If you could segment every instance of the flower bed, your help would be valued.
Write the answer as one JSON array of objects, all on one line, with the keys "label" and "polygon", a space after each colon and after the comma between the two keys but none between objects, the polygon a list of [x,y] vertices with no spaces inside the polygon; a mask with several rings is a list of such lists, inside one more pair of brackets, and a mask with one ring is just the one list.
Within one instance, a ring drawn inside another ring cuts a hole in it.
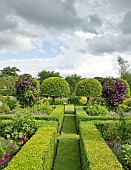
[{"label": "flower bed", "polygon": [[9,164],[7,168],[4,169],[8,170],[30,170],[43,169],[50,170],[52,166],[52,162],[54,157],[54,153],[56,144],[56,140],[57,124],[58,123],[54,122],[50,124],[39,128],[37,132],[31,138],[22,148],[13,159]]}]

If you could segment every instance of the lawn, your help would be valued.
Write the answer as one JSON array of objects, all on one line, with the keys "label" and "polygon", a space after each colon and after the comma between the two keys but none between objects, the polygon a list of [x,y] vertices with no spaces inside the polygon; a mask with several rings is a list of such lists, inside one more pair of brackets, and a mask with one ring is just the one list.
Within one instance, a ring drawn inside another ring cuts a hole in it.
[{"label": "lawn", "polygon": [[[58,147],[56,159],[54,167],[54,170],[79,170],[81,169],[80,162],[80,156],[78,143],[79,135],[76,134],[76,128],[75,119],[75,115],[73,114],[66,114],[64,120],[64,122],[61,135],[58,138],[59,142]],[[69,111],[69,113],[72,109],[70,106]]]}]

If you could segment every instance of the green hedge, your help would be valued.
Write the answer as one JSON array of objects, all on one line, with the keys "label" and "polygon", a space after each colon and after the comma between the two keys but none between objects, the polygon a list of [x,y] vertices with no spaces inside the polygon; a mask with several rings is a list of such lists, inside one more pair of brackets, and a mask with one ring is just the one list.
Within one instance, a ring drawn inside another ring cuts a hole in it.
[{"label": "green hedge", "polygon": [[89,170],[87,169],[94,170],[123,170],[122,166],[117,159],[108,146],[104,140],[101,136],[100,133],[93,123],[89,122],[81,122],[80,125],[80,142],[81,152],[82,166],[82,170]]},{"label": "green hedge", "polygon": [[53,126],[53,123],[52,126],[50,124],[39,128],[38,130],[35,134],[22,148],[13,159],[9,164],[7,168],[4,169],[7,170],[51,170],[54,157],[54,153],[56,144],[56,140],[57,124],[55,121]]},{"label": "green hedge", "polygon": [[11,118],[15,115],[11,114],[7,114],[9,115],[5,114],[0,114],[0,120],[6,120],[13,119]]},{"label": "green hedge", "polygon": [[56,106],[56,108],[50,113],[49,117],[52,118],[58,119],[59,123],[59,126],[58,131],[60,131],[61,130],[64,118],[64,106],[62,105],[58,106]]}]

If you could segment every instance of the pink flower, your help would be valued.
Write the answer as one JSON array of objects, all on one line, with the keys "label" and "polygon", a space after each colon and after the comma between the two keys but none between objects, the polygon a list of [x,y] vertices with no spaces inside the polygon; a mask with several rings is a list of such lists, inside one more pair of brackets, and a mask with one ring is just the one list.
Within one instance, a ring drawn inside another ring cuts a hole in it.
[{"label": "pink flower", "polygon": [[28,141],[25,137],[23,140],[24,144],[25,143]]},{"label": "pink flower", "polygon": [[4,162],[4,159],[2,158],[0,158],[0,162]]},{"label": "pink flower", "polygon": [[9,153],[5,153],[7,154],[4,154],[4,158],[8,158],[10,154]]},{"label": "pink flower", "polygon": [[28,141],[23,135],[20,139],[25,143]]},{"label": "pink flower", "polygon": [[15,137],[16,135],[14,132],[13,136]]}]

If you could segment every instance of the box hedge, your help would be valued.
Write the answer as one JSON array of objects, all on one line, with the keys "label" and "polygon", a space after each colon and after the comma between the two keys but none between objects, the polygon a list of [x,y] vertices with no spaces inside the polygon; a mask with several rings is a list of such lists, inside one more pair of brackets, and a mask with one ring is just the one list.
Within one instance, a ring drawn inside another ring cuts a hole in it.
[{"label": "box hedge", "polygon": [[52,168],[52,164],[54,157],[54,153],[56,144],[56,140],[57,124],[55,121],[53,126],[53,123],[51,126],[50,124],[39,128],[38,130],[35,134],[22,148],[13,159],[9,164],[7,168],[4,169],[7,170],[49,170]]},{"label": "box hedge", "polygon": [[104,140],[101,136],[100,133],[93,123],[89,122],[81,122],[80,125],[80,144],[81,152],[82,166],[82,170],[89,170],[87,169],[94,170],[123,170],[122,166],[119,162],[116,157],[112,152]]}]

